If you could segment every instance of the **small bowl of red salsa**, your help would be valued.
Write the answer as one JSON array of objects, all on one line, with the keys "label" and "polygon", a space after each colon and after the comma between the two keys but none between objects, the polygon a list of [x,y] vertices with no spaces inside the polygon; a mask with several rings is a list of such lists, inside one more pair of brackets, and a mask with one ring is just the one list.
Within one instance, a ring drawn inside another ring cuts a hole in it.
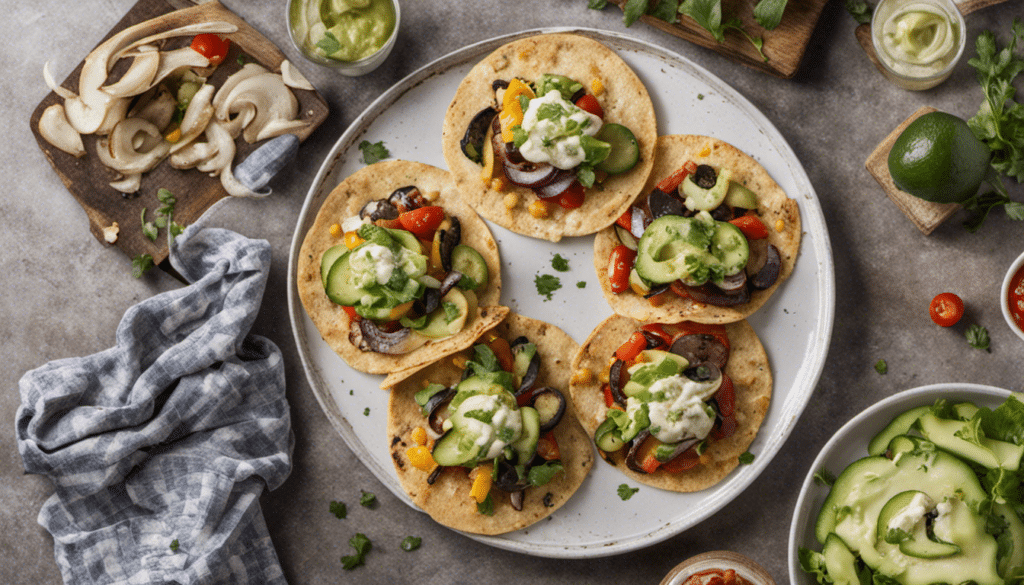
[{"label": "small bowl of red salsa", "polygon": [[1000,303],[1004,317],[1010,327],[1020,338],[1024,340],[1024,252],[1010,265],[1002,285],[1000,296]]},{"label": "small bowl of red salsa", "polygon": [[776,585],[771,576],[759,565],[745,556],[729,551],[712,551],[695,556],[679,564],[665,576],[660,585]]}]

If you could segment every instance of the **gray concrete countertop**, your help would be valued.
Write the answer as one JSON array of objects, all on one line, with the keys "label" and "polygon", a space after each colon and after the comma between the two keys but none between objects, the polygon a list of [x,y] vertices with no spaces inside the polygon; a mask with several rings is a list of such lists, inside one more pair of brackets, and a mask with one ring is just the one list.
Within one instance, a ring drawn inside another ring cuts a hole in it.
[{"label": "gray concrete countertop", "polygon": [[[657,583],[674,565],[700,552],[725,549],[743,553],[763,565],[781,585],[789,580],[786,552],[790,522],[801,483],[819,449],[840,426],[864,408],[903,389],[939,382],[975,382],[1022,391],[1024,344],[1005,326],[998,304],[999,283],[1012,260],[1024,249],[1024,226],[994,212],[979,233],[966,233],[956,216],[925,237],[884,195],[863,165],[871,150],[900,122],[924,104],[968,118],[977,111],[983,94],[965,57],[948,82],[929,92],[903,92],[881,77],[854,39],[855,22],[838,0],[827,5],[796,77],[788,80],[771,77],[642,24],[625,29],[619,9],[589,10],[585,0],[477,1],[419,0],[403,2],[399,44],[381,69],[356,80],[304,65],[303,70],[330,103],[331,116],[301,148],[299,159],[273,182],[274,194],[267,199],[230,201],[212,218],[221,226],[272,242],[274,264],[254,333],[269,337],[283,349],[296,442],[293,473],[282,487],[262,497],[263,510],[288,581],[296,585],[344,582],[377,583]],[[662,543],[628,554],[585,560],[548,560],[495,549],[443,528],[396,498],[359,462],[323,414],[308,384],[296,348],[286,307],[288,252],[298,215],[311,181],[337,138],[378,95],[413,71],[460,47],[502,34],[545,26],[581,26],[624,33],[674,50],[721,77],[752,102],[777,127],[800,159],[821,201],[832,245],[836,272],[836,315],[825,367],[810,402],[787,441],[765,472],[730,504],[709,519]],[[23,474],[11,424],[20,401],[17,382],[24,373],[55,359],[91,354],[113,345],[115,327],[128,307],[181,284],[157,270],[138,280],[130,277],[130,258],[100,244],[89,234],[86,217],[37,148],[28,126],[29,115],[47,92],[42,75],[44,61],[51,60],[55,78],[62,80],[133,4],[132,0],[73,2],[41,0],[8,5],[3,47],[0,110],[8,124],[0,148],[1,275],[0,344],[5,364],[0,375],[0,499],[0,583],[60,584],[50,536],[35,522],[38,511],[53,489],[47,479]],[[956,291],[969,306],[964,323],[981,323],[991,334],[991,354],[968,347],[961,326],[942,330],[929,320],[926,307],[934,294]],[[224,3],[279,45],[295,63],[302,60],[287,39],[284,1]],[[973,39],[983,29],[995,30],[1005,39],[1012,16],[1022,16],[1020,1],[1013,0],[968,15],[968,55],[973,54]],[[375,546],[364,568],[343,571],[338,558],[349,553],[348,540],[357,531],[369,532]],[[330,500],[349,501],[349,518],[340,521],[327,512]],[[380,506],[371,510],[354,505],[361,489],[376,493]],[[423,547],[410,554],[397,545],[408,534],[422,537]],[[880,376],[872,366],[883,358],[889,373]]]}]

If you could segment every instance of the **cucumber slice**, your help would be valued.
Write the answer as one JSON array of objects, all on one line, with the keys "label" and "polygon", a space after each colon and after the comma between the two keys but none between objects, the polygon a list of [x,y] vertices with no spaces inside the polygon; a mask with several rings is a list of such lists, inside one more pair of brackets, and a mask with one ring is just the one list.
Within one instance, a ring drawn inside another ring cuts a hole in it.
[{"label": "cucumber slice", "polygon": [[693,175],[688,175],[680,185],[680,191],[685,197],[684,205],[691,211],[710,211],[721,205],[724,201],[731,184],[731,169],[721,169],[717,177],[716,185],[707,189],[698,186],[693,179]]},{"label": "cucumber slice", "polygon": [[422,255],[424,251],[419,239],[415,235],[408,231],[399,229],[385,228],[388,234],[392,236],[402,247]]},{"label": "cucumber slice", "polygon": [[633,168],[638,163],[640,150],[635,136],[630,129],[623,125],[612,123],[605,123],[594,137],[597,139],[608,143],[612,146],[610,152],[604,160],[597,164],[596,168],[610,174],[618,174],[626,172]]},{"label": "cucumber slice", "polygon": [[885,452],[893,438],[899,435],[904,435],[908,432],[915,421],[922,415],[930,411],[931,406],[925,405],[908,410],[896,416],[891,422],[872,438],[868,445],[868,451],[869,455],[881,455]]},{"label": "cucumber slice", "polygon": [[463,466],[476,460],[482,448],[473,438],[457,430],[453,429],[447,432],[435,442],[432,452],[433,457],[437,464],[444,467],[453,466]]},{"label": "cucumber slice", "polygon": [[485,260],[479,252],[467,245],[459,244],[452,251],[452,269],[464,275],[457,284],[457,287],[464,290],[481,290],[485,288],[489,279],[489,271]]},{"label": "cucumber slice", "polygon": [[758,203],[757,195],[748,188],[733,181],[729,185],[724,202],[728,205],[735,208],[749,209],[758,209]]},{"label": "cucumber slice", "polygon": [[605,452],[611,453],[617,451],[622,448],[625,444],[621,437],[616,425],[612,419],[607,419],[599,425],[595,432],[595,442],[598,448]]},{"label": "cucumber slice", "polygon": [[716,228],[712,239],[711,250],[712,254],[724,268],[724,275],[736,274],[746,266],[749,258],[749,246],[746,238],[740,229],[734,225],[727,222],[716,222]]},{"label": "cucumber slice", "polygon": [[329,272],[334,263],[343,255],[350,250],[345,244],[338,244],[326,250],[322,256],[320,269],[322,284],[326,287]]},{"label": "cucumber slice", "polygon": [[[452,289],[443,297],[441,306],[429,315],[423,328],[417,329],[418,333],[433,339],[447,338],[462,330],[468,317],[468,304],[464,295],[456,289]],[[446,309],[445,304],[453,305],[457,309],[457,313],[449,315]]]},{"label": "cucumber slice", "polygon": [[367,292],[353,282],[353,274],[349,261],[352,254],[344,253],[330,266],[325,283],[325,290],[328,297],[331,301],[339,305],[352,306],[357,305]]},{"label": "cucumber slice", "polygon": [[528,464],[535,457],[538,442],[540,435],[540,417],[538,411],[532,407],[525,406],[520,409],[522,421],[522,436],[511,445],[518,455],[517,462],[522,465]]},{"label": "cucumber slice", "polygon": [[929,412],[921,416],[917,422],[922,435],[937,446],[958,456],[990,469],[1001,468],[1010,471],[1017,471],[1024,456],[1024,446],[986,437],[979,438],[980,445],[964,440],[956,434],[967,426],[967,422],[942,419]]},{"label": "cucumber slice", "polygon": [[828,576],[835,585],[860,585],[856,564],[856,558],[839,536],[831,532],[826,538],[822,552]]}]

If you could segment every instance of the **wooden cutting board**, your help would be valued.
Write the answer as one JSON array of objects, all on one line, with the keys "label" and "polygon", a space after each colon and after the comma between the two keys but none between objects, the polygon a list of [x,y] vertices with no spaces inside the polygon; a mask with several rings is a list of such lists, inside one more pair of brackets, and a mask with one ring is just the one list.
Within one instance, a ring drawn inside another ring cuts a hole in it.
[{"label": "wooden cutting board", "polygon": [[[721,44],[706,30],[688,16],[679,15],[679,23],[671,24],[648,15],[642,16],[640,20],[668,33],[720,53],[743,64],[782,78],[792,78],[797,71],[813,32],[828,0],[789,0],[779,26],[769,32],[757,23],[753,16],[754,0],[721,0],[723,20],[737,16],[743,23],[744,29],[753,36],[760,36],[763,40],[763,53],[768,58],[767,62],[759,55],[755,47],[741,34],[734,30],[726,31],[724,40]],[[610,0],[622,9],[627,0]]]},{"label": "wooden cutting board", "polygon": [[[157,198],[157,189],[169,189],[177,198],[173,219],[184,226],[193,223],[212,205],[227,195],[218,179],[196,170],[175,170],[165,161],[143,176],[138,195],[126,197],[108,184],[118,178],[117,174],[100,163],[95,153],[96,136],[83,136],[88,154],[78,159],[52,146],[39,135],[38,122],[45,107],[64,101],[52,91],[43,99],[30,118],[31,128],[42,151],[72,195],[85,210],[94,236],[105,245],[103,229],[117,221],[119,234],[115,245],[131,257],[147,253],[159,264],[167,255],[167,237],[163,228],[155,242],[143,236],[141,216],[145,208],[147,221],[153,221],[155,212],[161,205]],[[257,62],[277,73],[285,56],[275,45],[216,0],[197,6],[182,0],[140,0],[103,40],[130,26],[179,9],[183,19],[193,22],[221,20],[238,25],[238,31],[226,36],[232,42],[228,56],[209,79],[217,88],[246,62]],[[325,100],[315,91],[292,89],[299,103],[299,117],[309,122],[297,135],[300,140],[307,138],[326,118],[328,110]],[[236,141],[235,167],[263,143],[248,144],[240,136]],[[83,67],[81,62],[61,85],[77,93],[79,75]],[[190,39],[180,39],[179,44],[187,43]]]}]

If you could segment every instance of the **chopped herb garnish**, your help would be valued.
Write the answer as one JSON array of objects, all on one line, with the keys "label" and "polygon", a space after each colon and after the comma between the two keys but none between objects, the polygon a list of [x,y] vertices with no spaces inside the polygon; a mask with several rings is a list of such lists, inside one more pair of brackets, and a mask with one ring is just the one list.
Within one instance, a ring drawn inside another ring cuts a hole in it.
[{"label": "chopped herb garnish", "polygon": [[337,519],[342,519],[346,518],[347,514],[347,507],[345,503],[336,501],[331,501],[329,505],[330,513],[334,515]]},{"label": "chopped herb garnish", "polygon": [[738,456],[739,463],[746,465],[752,463],[755,459],[755,455],[748,451]]},{"label": "chopped herb garnish", "polygon": [[368,407],[366,407],[363,412],[364,416],[369,416],[370,412],[370,408]]},{"label": "chopped herb garnish", "polygon": [[569,266],[568,259],[556,253],[552,259],[551,264],[555,271],[565,272],[569,270]]},{"label": "chopped herb garnish", "polygon": [[445,323],[451,323],[460,316],[461,312],[459,308],[455,303],[451,302],[443,302],[442,306],[445,313]]},{"label": "chopped herb garnish", "polygon": [[632,488],[624,483],[618,486],[617,491],[619,497],[624,501],[629,500],[635,493],[639,491],[639,488]]},{"label": "chopped herb garnish", "polygon": [[477,503],[477,510],[480,514],[488,516],[493,516],[495,512],[494,506],[494,502],[491,494],[488,494],[483,502]]},{"label": "chopped herb garnish", "polygon": [[341,49],[341,44],[337,37],[332,32],[326,31],[324,37],[315,45],[328,55],[333,54]]},{"label": "chopped herb garnish", "polygon": [[976,324],[972,324],[966,329],[965,334],[968,342],[972,347],[990,352],[991,352],[989,334],[986,328]]},{"label": "chopped herb garnish", "polygon": [[561,288],[561,283],[559,278],[552,275],[545,274],[535,276],[535,283],[538,294],[546,297],[546,301],[551,300],[553,292]]},{"label": "chopped herb garnish", "polygon": [[874,368],[878,374],[882,374],[883,375],[887,373],[887,363],[884,359],[880,359],[875,363]]},{"label": "chopped herb garnish", "polygon": [[581,289],[586,288],[587,284],[586,281],[578,281],[576,284],[577,288]]},{"label": "chopped herb garnish", "polygon": [[528,479],[531,485],[536,487],[549,483],[557,473],[564,471],[564,467],[561,463],[553,461],[547,461],[542,465],[536,465],[530,468],[528,472]]},{"label": "chopped herb garnish", "polygon": [[343,556],[341,560],[344,570],[351,570],[365,563],[366,554],[371,550],[372,545],[369,539],[363,533],[358,533],[349,540],[349,544],[355,551],[355,555]]},{"label": "chopped herb garnish", "polygon": [[155,266],[153,256],[147,253],[132,258],[132,276],[139,279],[143,274]]},{"label": "chopped herb garnish", "polygon": [[376,502],[376,496],[372,493],[361,490],[360,504],[364,507],[371,508],[375,506]]},{"label": "chopped herb garnish", "polygon": [[420,537],[408,536],[402,540],[400,546],[402,550],[407,551],[412,551],[417,549],[420,547],[422,539]]},{"label": "chopped herb garnish", "polygon": [[359,148],[362,153],[362,163],[370,165],[390,157],[390,153],[383,143],[383,141],[372,143],[364,139],[360,144]]},{"label": "chopped herb garnish", "polygon": [[179,549],[179,543],[178,539],[173,539],[169,546],[169,547],[171,551],[176,553]]}]

